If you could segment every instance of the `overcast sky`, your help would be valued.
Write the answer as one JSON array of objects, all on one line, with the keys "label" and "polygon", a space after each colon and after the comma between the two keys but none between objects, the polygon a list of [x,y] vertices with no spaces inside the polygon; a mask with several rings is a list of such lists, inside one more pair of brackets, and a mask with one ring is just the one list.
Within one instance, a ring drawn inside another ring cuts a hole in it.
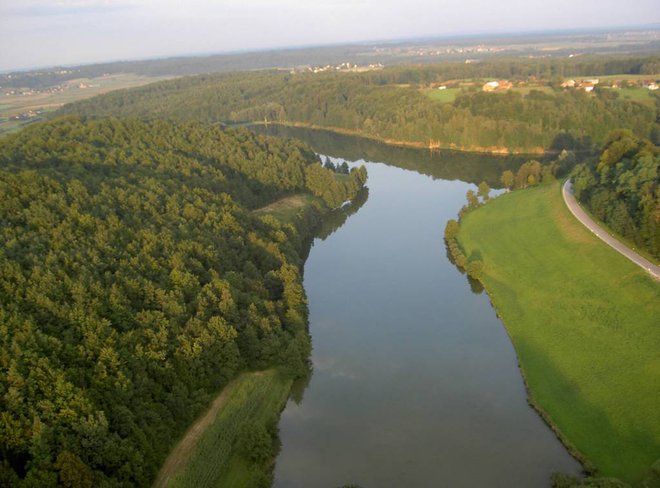
[{"label": "overcast sky", "polygon": [[660,22],[660,0],[469,0],[101,0],[0,0],[0,71],[43,66],[79,64],[111,60],[295,46],[416,37],[579,28],[592,28],[656,24]]}]

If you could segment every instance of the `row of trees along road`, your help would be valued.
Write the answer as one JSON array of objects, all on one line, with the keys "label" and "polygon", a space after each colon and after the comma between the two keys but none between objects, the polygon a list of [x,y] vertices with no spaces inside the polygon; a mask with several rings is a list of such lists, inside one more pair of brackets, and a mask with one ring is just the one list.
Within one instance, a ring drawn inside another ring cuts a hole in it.
[{"label": "row of trees along road", "polygon": [[658,184],[660,177],[660,148],[647,139],[638,137],[629,130],[620,130],[610,133],[599,156],[596,161],[578,165],[572,173],[575,195],[594,215],[617,233],[646,251],[656,259],[660,259],[660,189]]}]

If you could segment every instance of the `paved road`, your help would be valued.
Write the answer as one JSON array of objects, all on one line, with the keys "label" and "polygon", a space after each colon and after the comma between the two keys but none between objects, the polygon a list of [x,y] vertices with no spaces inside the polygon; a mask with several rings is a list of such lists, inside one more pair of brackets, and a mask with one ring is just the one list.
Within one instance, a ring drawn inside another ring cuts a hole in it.
[{"label": "paved road", "polygon": [[562,192],[565,203],[575,217],[598,237],[613,248],[646,271],[656,279],[660,280],[660,267],[650,262],[629,248],[613,237],[604,229],[595,222],[580,206],[573,194],[572,183],[568,179],[563,186]]}]

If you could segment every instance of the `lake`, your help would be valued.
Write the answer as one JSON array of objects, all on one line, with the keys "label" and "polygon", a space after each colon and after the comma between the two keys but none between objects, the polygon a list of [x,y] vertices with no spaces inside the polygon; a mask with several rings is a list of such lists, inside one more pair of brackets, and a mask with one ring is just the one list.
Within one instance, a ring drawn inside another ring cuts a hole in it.
[{"label": "lake", "polygon": [[465,193],[483,179],[495,185],[501,170],[518,166],[522,159],[421,151],[388,147],[378,143],[313,131],[268,128],[278,135],[291,135],[305,140],[319,153],[329,155],[335,163],[347,160],[350,166],[365,164],[369,172],[367,201],[333,233],[315,241],[305,265],[304,284],[309,301],[313,372],[305,389],[292,396],[282,414],[279,425],[282,447],[275,466],[274,487],[335,487],[353,483],[365,487],[548,487],[551,472],[580,473],[580,467],[526,401],[526,392],[512,344],[487,295],[467,280],[447,258],[443,237],[444,225],[466,203]]}]

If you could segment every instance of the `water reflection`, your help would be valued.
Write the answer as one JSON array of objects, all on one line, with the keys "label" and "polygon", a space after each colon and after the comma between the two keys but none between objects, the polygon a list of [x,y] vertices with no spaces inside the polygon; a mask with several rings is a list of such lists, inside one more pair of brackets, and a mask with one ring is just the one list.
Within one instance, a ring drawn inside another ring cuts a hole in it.
[{"label": "water reflection", "polygon": [[465,273],[466,276],[471,289],[472,293],[477,294],[481,294],[484,290],[484,288],[480,281],[473,278]]},{"label": "water reflection", "polygon": [[494,156],[483,154],[452,151],[433,151],[387,145],[368,139],[344,135],[324,130],[315,130],[275,125],[263,126],[251,126],[250,129],[260,133],[281,137],[290,137],[305,141],[317,152],[350,161],[364,160],[384,163],[430,176],[435,179],[456,180],[477,184],[484,180],[493,188],[501,188],[500,178],[503,171],[508,169],[516,172],[522,163],[530,158],[523,156]]},{"label": "water reflection", "polygon": [[290,398],[296,405],[300,405],[304,398],[304,393],[306,389],[311,381],[313,370],[314,369],[310,368],[307,373],[303,376],[296,379],[292,385],[290,393]]},{"label": "water reflection", "polygon": [[[464,161],[446,161],[429,176],[394,166],[397,155],[383,155],[389,164],[367,163],[369,188],[352,204],[334,213],[316,239],[305,266],[304,285],[309,300],[313,374],[297,384],[279,422],[282,449],[276,461],[273,485],[277,488],[335,487],[353,483],[366,487],[486,486],[491,487],[547,487],[551,472],[579,473],[580,468],[529,405],[512,344],[478,282],[468,281],[445,256],[443,233],[446,220],[455,217],[472,182],[483,181],[503,161],[498,158],[486,160],[467,169]],[[375,159],[375,154],[359,153],[360,140],[353,150],[346,139],[337,148],[311,144],[314,150],[337,157],[355,150],[352,161]],[[452,182],[437,176],[452,167]]]},{"label": "water reflection", "polygon": [[334,210],[324,217],[323,221],[316,233],[315,237],[322,240],[325,240],[341,227],[351,215],[353,215],[367,202],[369,194],[369,188],[365,186],[365,187],[358,191],[353,200],[340,208]]}]

